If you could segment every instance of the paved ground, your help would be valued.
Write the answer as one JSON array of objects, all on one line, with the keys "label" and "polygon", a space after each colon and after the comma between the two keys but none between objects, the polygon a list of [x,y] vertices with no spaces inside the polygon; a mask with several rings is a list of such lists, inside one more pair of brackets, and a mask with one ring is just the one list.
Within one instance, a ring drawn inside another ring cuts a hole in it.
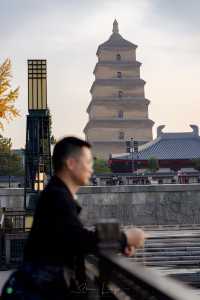
[{"label": "paved ground", "polygon": [[8,270],[10,271],[0,271],[0,293],[1,295],[1,291],[4,284],[7,279],[12,272],[12,270]]}]

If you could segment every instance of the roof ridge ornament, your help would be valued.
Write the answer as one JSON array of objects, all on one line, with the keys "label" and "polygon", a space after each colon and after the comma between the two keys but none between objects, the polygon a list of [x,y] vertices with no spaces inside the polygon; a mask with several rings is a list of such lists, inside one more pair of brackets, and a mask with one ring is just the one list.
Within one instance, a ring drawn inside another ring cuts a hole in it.
[{"label": "roof ridge ornament", "polygon": [[191,129],[192,127],[193,133],[194,135],[199,136],[199,129],[197,125],[191,124],[190,125]]},{"label": "roof ridge ornament", "polygon": [[119,28],[117,20],[115,19],[113,23],[113,30],[112,30],[114,34],[118,34],[119,32]]},{"label": "roof ridge ornament", "polygon": [[157,127],[157,137],[161,136],[163,133],[163,131],[162,131],[165,127],[165,125],[161,125]]}]

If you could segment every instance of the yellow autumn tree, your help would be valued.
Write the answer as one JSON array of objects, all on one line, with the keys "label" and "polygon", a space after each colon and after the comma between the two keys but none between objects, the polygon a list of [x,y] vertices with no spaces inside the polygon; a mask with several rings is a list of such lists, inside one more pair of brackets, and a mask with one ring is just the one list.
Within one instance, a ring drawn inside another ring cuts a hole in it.
[{"label": "yellow autumn tree", "polygon": [[0,66],[0,129],[4,129],[3,122],[1,121],[5,120],[7,121],[11,120],[16,117],[19,116],[19,112],[15,107],[15,102],[18,97],[19,93],[19,87],[13,90],[10,83],[12,77],[11,72],[11,63],[10,59],[6,59],[4,63]]}]

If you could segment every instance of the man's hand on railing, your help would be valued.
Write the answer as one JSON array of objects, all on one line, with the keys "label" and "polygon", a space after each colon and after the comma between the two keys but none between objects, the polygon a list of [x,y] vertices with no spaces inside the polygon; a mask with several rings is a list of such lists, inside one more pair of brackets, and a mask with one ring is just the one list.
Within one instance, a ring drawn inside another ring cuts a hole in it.
[{"label": "man's hand on railing", "polygon": [[124,255],[130,257],[134,255],[136,250],[135,247],[131,246],[126,246],[124,250]]},{"label": "man's hand on railing", "polygon": [[134,228],[127,230],[125,233],[127,240],[127,245],[124,250],[124,254],[127,256],[131,256],[134,255],[136,249],[138,248],[142,248],[144,245],[144,243],[146,236],[143,230],[142,230],[138,228]]}]

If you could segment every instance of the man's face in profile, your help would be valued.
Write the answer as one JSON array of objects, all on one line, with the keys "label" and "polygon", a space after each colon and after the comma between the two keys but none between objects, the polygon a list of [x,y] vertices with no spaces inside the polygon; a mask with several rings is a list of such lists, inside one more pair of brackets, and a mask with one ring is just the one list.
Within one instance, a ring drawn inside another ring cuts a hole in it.
[{"label": "man's face in profile", "polygon": [[93,157],[90,149],[86,147],[82,147],[80,153],[80,155],[75,156],[77,157],[70,158],[71,161],[70,166],[70,174],[76,184],[80,186],[88,184],[93,172]]}]

